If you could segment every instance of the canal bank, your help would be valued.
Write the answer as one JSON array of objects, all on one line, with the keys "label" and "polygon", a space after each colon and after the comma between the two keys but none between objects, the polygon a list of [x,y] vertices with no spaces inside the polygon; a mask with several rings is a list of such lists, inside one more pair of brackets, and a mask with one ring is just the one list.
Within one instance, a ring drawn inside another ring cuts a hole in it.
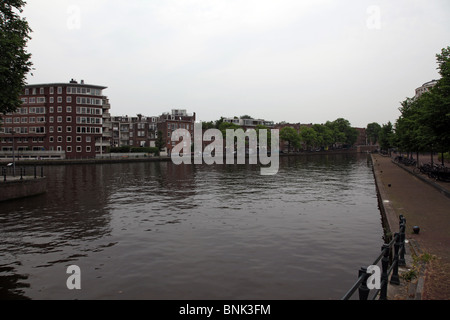
[{"label": "canal bank", "polygon": [[[411,172],[403,170],[389,158],[375,153],[372,157],[374,174],[379,198],[379,204],[384,220],[386,232],[392,234],[399,231],[398,219],[401,214],[406,218],[407,225],[406,229],[407,251],[407,265],[399,274],[416,276],[413,280],[409,282],[402,278],[399,287],[390,286],[390,299],[404,299],[445,300],[450,299],[450,254],[447,246],[450,241],[450,218],[448,214],[450,206],[450,199],[434,187],[415,176]],[[413,226],[419,226],[421,231],[417,234],[413,233]]]},{"label": "canal bank", "polygon": [[2,177],[0,184],[0,202],[16,199],[29,197],[46,193],[47,189],[46,182],[46,178],[44,177],[23,176],[23,177],[18,176],[16,177],[9,177],[5,182]]}]

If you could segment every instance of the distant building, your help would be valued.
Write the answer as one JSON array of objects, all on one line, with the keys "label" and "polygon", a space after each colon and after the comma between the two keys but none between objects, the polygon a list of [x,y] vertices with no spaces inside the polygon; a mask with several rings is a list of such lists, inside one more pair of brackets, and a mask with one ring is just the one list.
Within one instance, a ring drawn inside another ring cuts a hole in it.
[{"label": "distant building", "polygon": [[139,147],[155,147],[155,142],[157,135],[157,117],[147,117],[140,114],[135,117],[121,116],[114,116],[111,118],[112,128],[111,146],[116,147],[126,146]]},{"label": "distant building", "polygon": [[231,118],[223,118],[223,122],[226,122],[235,124],[240,126],[245,129],[252,128],[256,127],[258,125],[262,125],[270,128],[274,126],[274,122],[261,119],[245,118],[241,118],[233,117]]},{"label": "distant building", "polygon": [[416,87],[415,93],[415,97],[416,99],[420,97],[423,93],[428,92],[430,91],[432,87],[433,87],[437,84],[438,80],[432,80],[430,81],[425,83],[421,86],[417,88]]},{"label": "distant building", "polygon": [[3,122],[0,127],[0,156],[4,156],[14,150],[17,155],[25,157],[58,158],[94,158],[96,154],[107,150],[105,146],[109,146],[110,125],[108,122],[110,105],[108,99],[103,94],[103,90],[108,87],[98,85],[86,84],[82,79],[80,83],[72,79],[69,83],[55,83],[26,85],[21,96],[22,106],[14,113],[8,113],[3,116]]},{"label": "distant building", "polygon": [[140,114],[135,117],[121,116],[114,116],[111,118],[112,128],[112,136],[111,145],[114,147],[128,146],[137,147],[155,147],[158,136],[158,132],[161,132],[165,147],[161,150],[170,154],[171,150],[177,143],[171,141],[172,132],[180,128],[190,131],[192,142],[194,136],[195,112],[192,114],[188,114],[185,109],[173,109],[170,113],[166,112],[158,116],[144,116]]}]

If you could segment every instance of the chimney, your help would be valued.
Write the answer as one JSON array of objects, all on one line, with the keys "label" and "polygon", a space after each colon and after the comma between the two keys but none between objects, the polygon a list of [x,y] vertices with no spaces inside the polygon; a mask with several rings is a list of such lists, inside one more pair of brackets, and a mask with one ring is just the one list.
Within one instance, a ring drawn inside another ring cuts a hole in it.
[{"label": "chimney", "polygon": [[81,84],[84,84],[84,80],[81,80]]}]

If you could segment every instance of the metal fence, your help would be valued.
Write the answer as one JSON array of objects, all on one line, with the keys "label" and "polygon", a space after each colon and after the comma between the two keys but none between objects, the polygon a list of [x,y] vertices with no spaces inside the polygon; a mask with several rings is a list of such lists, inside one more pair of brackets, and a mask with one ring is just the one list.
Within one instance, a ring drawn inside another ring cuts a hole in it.
[{"label": "metal fence", "polygon": [[39,177],[44,177],[44,170],[43,166],[39,167],[35,166],[31,167],[28,166],[24,167],[11,166],[7,165],[9,166],[2,166],[1,169],[1,179],[0,181],[7,182],[5,181],[18,180],[16,179],[22,180],[26,177],[38,178]]},{"label": "metal fence", "polygon": [[406,220],[403,215],[400,215],[399,220],[399,232],[394,234],[394,236],[390,242],[383,245],[380,254],[376,259],[372,265],[377,265],[381,261],[382,269],[380,283],[380,288],[371,290],[367,285],[371,273],[368,273],[368,267],[361,267],[358,273],[358,279],[346,294],[342,298],[342,300],[349,300],[358,289],[359,300],[369,300],[369,296],[372,290],[373,294],[370,300],[387,300],[387,292],[389,284],[396,285],[400,285],[400,279],[398,271],[399,266],[405,266],[406,264],[404,255],[405,253],[405,238]]}]

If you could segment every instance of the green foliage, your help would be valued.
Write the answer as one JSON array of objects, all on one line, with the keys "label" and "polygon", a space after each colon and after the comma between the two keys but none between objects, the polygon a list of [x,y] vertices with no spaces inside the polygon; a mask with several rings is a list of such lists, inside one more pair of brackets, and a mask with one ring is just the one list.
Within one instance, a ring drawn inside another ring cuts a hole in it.
[{"label": "green foliage", "polygon": [[408,98],[402,102],[399,110],[401,114],[395,125],[395,142],[398,147],[405,151],[432,151],[445,152],[449,151],[450,145],[450,47],[442,49],[441,54],[436,55],[439,66],[438,68],[442,77],[432,89],[428,92],[415,99]]},{"label": "green foliage", "polygon": [[311,149],[317,146],[319,141],[319,137],[316,131],[311,127],[301,126],[299,132],[299,137],[301,141],[305,144],[307,149]]},{"label": "green foliage", "polygon": [[0,113],[14,112],[21,104],[19,98],[25,85],[26,74],[31,70],[32,64],[30,61],[31,55],[26,52],[26,43],[30,39],[29,34],[32,30],[29,27],[27,21],[19,16],[17,12],[22,13],[25,1],[19,0],[2,0],[0,3]]},{"label": "green foliage", "polygon": [[332,122],[327,121],[325,125],[331,130],[331,136],[334,144],[341,144],[345,145],[350,146],[354,145],[358,137],[358,133],[356,129],[352,128],[348,120],[341,118],[339,118]]},{"label": "green foliage", "polygon": [[279,133],[279,136],[281,140],[288,142],[288,152],[290,152],[292,146],[298,147],[300,143],[300,138],[297,132],[293,127],[288,127],[288,126],[282,128]]},{"label": "green foliage", "polygon": [[366,130],[366,134],[370,143],[372,145],[377,143],[379,139],[379,135],[381,130],[381,126],[378,123],[374,122],[369,124],[368,123]]},{"label": "green foliage", "polygon": [[386,123],[388,124],[383,124],[381,128],[381,130],[379,134],[379,144],[381,149],[383,150],[387,150],[393,147],[394,139],[394,135],[393,126],[391,122]]},{"label": "green foliage", "polygon": [[157,156],[159,154],[165,146],[165,142],[162,131],[160,130],[158,130],[157,134],[157,138],[155,142],[155,145],[158,150]]}]

